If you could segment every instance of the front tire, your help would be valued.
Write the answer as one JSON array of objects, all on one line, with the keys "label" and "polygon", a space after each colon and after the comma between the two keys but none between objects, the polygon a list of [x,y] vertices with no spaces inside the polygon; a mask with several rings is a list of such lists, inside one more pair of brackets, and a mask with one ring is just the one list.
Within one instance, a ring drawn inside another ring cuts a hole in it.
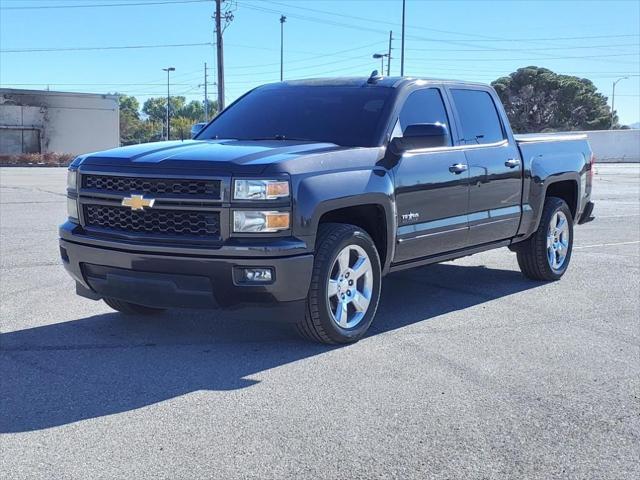
[{"label": "front tire", "polygon": [[307,302],[305,318],[299,321],[296,326],[299,333],[306,339],[327,344],[343,344],[356,342],[365,335],[374,318],[380,297],[381,281],[381,266],[379,256],[373,240],[363,229],[352,225],[327,223],[320,225],[313,271]]},{"label": "front tire", "polygon": [[521,244],[516,251],[519,266],[523,274],[527,277],[534,280],[551,281],[559,280],[563,276],[567,269],[571,258],[573,242],[573,219],[570,209],[564,200],[554,197],[549,197],[545,201],[540,223],[538,229],[532,237]]},{"label": "front tire", "polygon": [[113,309],[126,315],[157,315],[163,313],[165,309],[149,307],[124,301],[113,298],[103,298],[103,300],[107,305]]}]

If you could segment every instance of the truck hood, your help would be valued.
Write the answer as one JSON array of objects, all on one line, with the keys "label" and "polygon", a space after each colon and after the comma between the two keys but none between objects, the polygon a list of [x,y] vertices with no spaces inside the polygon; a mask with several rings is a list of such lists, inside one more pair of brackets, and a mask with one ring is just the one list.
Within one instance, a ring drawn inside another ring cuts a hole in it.
[{"label": "truck hood", "polygon": [[160,169],[184,171],[186,169],[218,174],[242,173],[249,174],[260,174],[267,168],[276,163],[282,163],[302,156],[350,149],[329,143],[313,143],[294,141],[265,140],[256,141],[218,140],[188,140],[151,143],[130,146],[89,154],[82,158],[82,167],[144,168],[149,169],[152,165]]}]

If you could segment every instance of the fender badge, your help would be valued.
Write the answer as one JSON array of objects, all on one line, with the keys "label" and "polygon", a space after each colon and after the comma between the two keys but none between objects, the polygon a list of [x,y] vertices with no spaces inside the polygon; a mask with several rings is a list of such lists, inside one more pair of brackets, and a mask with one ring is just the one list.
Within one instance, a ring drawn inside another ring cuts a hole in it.
[{"label": "fender badge", "polygon": [[419,214],[418,213],[410,212],[406,214],[402,214],[401,217],[402,221],[409,221],[414,220],[419,218]]}]

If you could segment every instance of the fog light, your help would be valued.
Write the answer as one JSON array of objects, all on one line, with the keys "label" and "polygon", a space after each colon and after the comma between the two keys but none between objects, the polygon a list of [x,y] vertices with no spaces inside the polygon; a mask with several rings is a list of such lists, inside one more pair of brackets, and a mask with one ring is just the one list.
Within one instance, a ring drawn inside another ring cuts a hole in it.
[{"label": "fog light", "polygon": [[272,282],[273,278],[273,272],[272,268],[267,267],[265,268],[241,268],[241,281],[247,283],[267,283]]}]

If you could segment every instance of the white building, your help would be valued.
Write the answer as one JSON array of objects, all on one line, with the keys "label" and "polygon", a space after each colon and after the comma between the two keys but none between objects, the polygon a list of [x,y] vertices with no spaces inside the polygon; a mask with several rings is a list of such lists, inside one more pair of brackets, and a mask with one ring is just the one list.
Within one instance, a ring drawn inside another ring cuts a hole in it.
[{"label": "white building", "polygon": [[117,96],[108,95],[13,89],[0,89],[0,155],[16,155],[32,153],[47,153],[78,154],[107,149],[119,146],[119,109]]}]

